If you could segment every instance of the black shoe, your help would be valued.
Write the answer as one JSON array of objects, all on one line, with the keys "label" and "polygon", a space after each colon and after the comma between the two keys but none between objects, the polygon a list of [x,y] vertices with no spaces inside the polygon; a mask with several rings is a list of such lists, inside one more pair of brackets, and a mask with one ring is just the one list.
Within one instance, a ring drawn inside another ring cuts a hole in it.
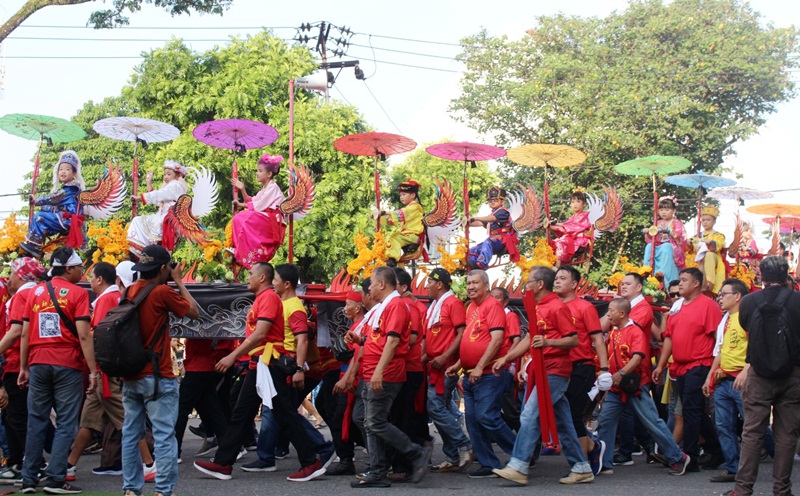
[{"label": "black shoe", "polygon": [[710,477],[709,480],[710,482],[729,483],[735,482],[736,477],[736,473],[731,473],[726,470],[725,469],[722,473],[715,476]]},{"label": "black shoe", "polygon": [[241,469],[246,472],[271,472],[276,471],[276,465],[274,461],[264,461],[260,459],[256,459],[255,461],[242,465]]},{"label": "black shoe", "polygon": [[32,257],[38,259],[42,259],[43,255],[41,247],[32,243],[27,242],[23,242],[18,245],[22,250]]},{"label": "black shoe", "polygon": [[473,479],[492,478],[496,478],[498,477],[491,468],[481,467],[473,471],[468,474],[468,477]]},{"label": "black shoe", "polygon": [[204,429],[198,426],[189,426],[188,428],[190,432],[201,438],[206,439],[208,436]]},{"label": "black shoe", "polygon": [[123,475],[122,467],[121,464],[111,466],[103,466],[92,469],[92,473],[96,475],[112,475],[114,476]]},{"label": "black shoe", "polygon": [[334,476],[349,475],[355,475],[356,473],[355,466],[352,458],[342,458],[338,463],[331,468],[326,471],[326,475]]},{"label": "black shoe", "polygon": [[35,484],[23,484],[21,490],[19,491],[23,494],[34,494],[37,492],[37,488]]},{"label": "black shoe", "polygon": [[618,453],[613,456],[613,466],[629,466],[635,464],[631,456],[625,456]]},{"label": "black shoe", "polygon": [[398,267],[397,266],[397,262],[395,259],[391,258],[390,258],[386,260],[386,266],[392,268]]},{"label": "black shoe", "polygon": [[276,448],[274,452],[275,459],[282,460],[289,456],[289,452],[280,448]]},{"label": "black shoe", "polygon": [[701,468],[705,470],[715,470],[726,461],[724,457],[720,452],[715,454],[711,454],[706,460],[702,460],[702,456],[700,463]]},{"label": "black shoe", "polygon": [[72,485],[67,482],[63,482],[59,483],[55,482],[52,482],[44,487],[43,491],[48,494],[78,494],[84,491],[83,489]]}]

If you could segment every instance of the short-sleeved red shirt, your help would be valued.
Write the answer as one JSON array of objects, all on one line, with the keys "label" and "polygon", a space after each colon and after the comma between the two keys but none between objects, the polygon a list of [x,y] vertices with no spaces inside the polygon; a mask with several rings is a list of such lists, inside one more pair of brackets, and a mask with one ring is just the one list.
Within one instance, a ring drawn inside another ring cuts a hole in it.
[{"label": "short-sleeved red shirt", "polygon": [[95,301],[90,324],[92,329],[100,322],[104,319],[109,310],[118,306],[121,298],[121,292],[118,290],[114,290],[100,295]]},{"label": "short-sleeved red shirt", "polygon": [[[175,378],[172,364],[169,328],[164,332],[157,343],[152,343],[161,326],[169,325],[170,312],[180,318],[185,317],[191,307],[191,303],[166,284],[161,284],[156,286],[139,306],[139,317],[141,334],[146,347],[150,348],[159,355],[159,375],[164,378]],[[146,280],[139,280],[126,290],[126,298],[132,299],[152,281]],[[138,375],[125,379],[137,380],[154,374],[152,365],[148,363]]]},{"label": "short-sleeved red shirt", "polygon": [[[440,317],[437,323],[430,325],[426,318],[425,324],[426,328],[425,335],[425,352],[428,358],[431,359],[439,356],[448,350],[453,343],[457,335],[456,329],[465,325],[466,319],[466,311],[463,302],[453,295],[449,295],[443,302],[440,311]],[[457,361],[455,355],[447,365],[451,365]],[[431,306],[436,304],[432,301]]]},{"label": "short-sleeved red shirt", "polygon": [[[572,320],[572,316],[566,305],[560,301],[555,293],[550,293],[541,299],[537,304],[537,333],[544,335],[546,339],[553,340],[571,336],[577,333]],[[564,377],[570,377],[572,372],[572,362],[570,358],[570,350],[553,347],[545,347],[543,351],[546,371],[548,375],[556,375]]]},{"label": "short-sleeved red shirt", "polygon": [[[622,329],[613,329],[608,337],[607,349],[609,360],[609,372],[613,374],[624,368],[634,355],[641,355],[642,361],[635,371],[641,373],[640,387],[652,382],[650,378],[652,367],[650,363],[646,361],[649,349],[649,340],[638,325],[634,324],[630,324]],[[610,389],[615,392],[620,392],[619,387],[615,386]]]},{"label": "short-sleeved red shirt", "polygon": [[506,308],[505,310],[506,318],[506,324],[504,340],[501,350],[498,356],[505,356],[511,348],[512,340],[521,337],[521,323],[518,314],[513,311]]},{"label": "short-sleeved red shirt", "polygon": [[[29,365],[44,364],[61,366],[81,370],[86,367],[79,339],[66,326],[56,309],[44,282],[32,288],[27,300],[23,320],[29,322]],[[74,323],[78,321],[90,321],[89,297],[86,290],[60,277],[55,277],[51,281],[58,303],[66,317]]]},{"label": "short-sleeved red shirt", "polygon": [[[6,328],[7,333],[13,324],[23,325],[23,319],[28,297],[33,286],[23,289],[19,289],[10,300],[7,315],[8,324]],[[5,351],[6,364],[4,371],[10,373],[19,373],[20,369],[20,343],[19,338]]]},{"label": "short-sleeved red shirt", "polygon": [[654,316],[652,307],[649,302],[642,298],[636,304],[632,306],[629,316],[629,319],[634,321],[642,330],[645,334],[646,339],[649,341],[651,335],[651,331],[654,320]]},{"label": "short-sleeved red shirt", "polygon": [[[488,295],[480,304],[470,303],[466,313],[466,326],[460,347],[460,355],[462,367],[466,370],[474,369],[486,351],[491,341],[491,332],[502,332],[505,339],[506,317],[502,304]],[[484,375],[491,372],[493,360],[501,354],[499,349],[497,355],[485,364]]]},{"label": "short-sleeved red shirt", "polygon": [[403,297],[403,299],[408,305],[411,321],[411,335],[416,335],[417,338],[415,344],[410,344],[408,352],[406,356],[406,372],[422,372],[423,370],[421,355],[422,340],[424,335],[421,313],[416,301],[409,297]]},{"label": "short-sleeved red shirt", "polygon": [[565,303],[571,314],[575,328],[578,334],[579,342],[578,346],[569,350],[569,355],[570,361],[574,364],[578,362],[593,362],[597,354],[593,346],[591,336],[598,333],[602,333],[602,328],[597,310],[594,305],[580,297],[576,297]]},{"label": "short-sleeved red shirt", "polygon": [[236,349],[237,345],[237,340],[231,340],[195,339],[190,338],[185,341],[185,358],[183,362],[184,368],[186,372],[213,372],[218,361],[226,356]]},{"label": "short-sleeved red shirt", "polygon": [[701,294],[688,304],[684,301],[679,311],[668,317],[667,326],[663,337],[670,337],[672,341],[672,352],[673,362],[670,366],[670,376],[676,378],[681,376],[691,369],[697,366],[710,366],[713,362],[713,350],[715,343],[715,333],[722,317],[721,310],[715,301],[708,297]]},{"label": "short-sleeved red shirt", "polygon": [[[268,343],[273,343],[279,353],[285,353],[283,346],[285,338],[285,331],[283,306],[279,296],[275,293],[273,289],[269,288],[257,294],[250,310],[247,315],[245,333],[246,338],[253,334],[259,321],[264,321],[272,323],[271,324],[264,339],[256,346],[261,347]],[[252,354],[252,356],[260,356],[264,353],[262,349]]]},{"label": "short-sleeved red shirt", "polygon": [[383,372],[383,382],[404,382],[406,378],[406,358],[409,348],[411,325],[410,312],[406,301],[398,296],[388,302],[380,317],[377,328],[373,329],[365,328],[366,334],[361,368],[364,380],[370,381],[382,355],[388,336],[399,338],[399,343],[391,360]]}]

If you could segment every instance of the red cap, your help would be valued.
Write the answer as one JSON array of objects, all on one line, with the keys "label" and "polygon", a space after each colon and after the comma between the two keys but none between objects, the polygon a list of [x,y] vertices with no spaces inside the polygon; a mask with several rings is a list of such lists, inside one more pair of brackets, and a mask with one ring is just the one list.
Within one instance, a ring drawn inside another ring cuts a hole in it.
[{"label": "red cap", "polygon": [[355,301],[360,303],[363,301],[362,294],[355,291],[348,291],[346,299],[349,300]]}]

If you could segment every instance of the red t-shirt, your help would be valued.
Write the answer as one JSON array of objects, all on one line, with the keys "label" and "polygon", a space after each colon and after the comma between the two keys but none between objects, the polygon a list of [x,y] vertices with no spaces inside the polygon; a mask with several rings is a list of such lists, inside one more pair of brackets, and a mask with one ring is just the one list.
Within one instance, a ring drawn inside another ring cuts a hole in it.
[{"label": "red t-shirt", "polygon": [[[158,343],[152,343],[156,335],[161,328],[169,325],[170,312],[180,318],[185,317],[191,307],[190,302],[166,284],[158,284],[138,307],[139,313],[140,331],[146,348],[151,349],[159,355],[159,373],[162,378],[175,378],[172,363],[169,329],[162,333]],[[152,281],[146,280],[139,280],[127,289],[126,298],[132,299]],[[152,365],[148,363],[137,376],[125,378],[129,380],[137,380],[154,374]]]},{"label": "red t-shirt", "polygon": [[[609,333],[608,340],[607,349],[609,360],[609,372],[613,374],[624,368],[634,355],[641,355],[642,361],[635,371],[641,373],[640,387],[651,382],[650,375],[652,369],[651,364],[646,361],[649,348],[649,341],[638,325],[631,324],[620,330],[615,328]],[[615,392],[621,392],[618,386],[613,386],[611,390]]]},{"label": "red t-shirt", "polygon": [[[265,338],[256,346],[261,347],[268,343],[274,343],[275,348],[281,353],[285,353],[283,346],[285,336],[283,306],[279,296],[270,287],[257,294],[246,319],[245,338],[253,334],[259,321],[265,321],[271,323]],[[263,350],[258,350],[251,356],[262,356]]]},{"label": "red t-shirt", "polygon": [[676,378],[681,376],[691,369],[697,366],[710,366],[713,362],[713,350],[715,343],[715,333],[722,317],[721,310],[715,301],[708,297],[701,294],[688,304],[684,301],[679,311],[668,317],[667,326],[663,336],[672,338],[672,352],[673,362],[670,366],[670,376]]},{"label": "red t-shirt", "polygon": [[[430,327],[426,317],[425,346],[425,352],[429,359],[437,357],[441,355],[448,350],[457,336],[456,329],[465,325],[466,319],[466,311],[463,303],[456,296],[452,295],[446,298],[442,304],[440,311],[440,318],[438,322]],[[455,355],[447,365],[450,366],[456,362],[457,358]],[[435,306],[435,301],[430,304]]]},{"label": "red t-shirt", "polygon": [[[86,367],[79,339],[65,325],[55,307],[44,282],[33,288],[27,299],[23,320],[29,322],[29,365],[42,364],[61,366],[81,370]],[[66,316],[74,323],[78,321],[90,321],[89,297],[87,291],[61,277],[54,277],[51,282],[59,305]]]},{"label": "red t-shirt", "polygon": [[521,337],[521,325],[519,317],[517,313],[508,309],[504,309],[506,316],[506,324],[504,340],[499,356],[505,356],[511,348],[512,340]]},{"label": "red t-shirt", "polygon": [[8,289],[5,283],[0,279],[0,322],[3,323],[3,331],[5,331],[7,326],[8,321],[7,308],[6,304],[10,298],[9,297]]},{"label": "red t-shirt", "polygon": [[[560,301],[555,293],[550,293],[537,303],[537,334],[542,334],[547,340],[553,340],[571,336],[577,334],[570,311],[566,305]],[[562,349],[550,346],[543,349],[545,367],[547,375],[556,375],[564,377],[570,377],[572,372],[572,363],[569,349]]]},{"label": "red t-shirt", "polygon": [[218,361],[226,356],[236,349],[237,345],[237,340],[231,340],[194,339],[195,338],[186,339],[185,346],[185,358],[183,362],[184,368],[186,372],[213,372]]},{"label": "red t-shirt", "polygon": [[646,300],[642,299],[635,304],[631,309],[629,316],[629,319],[634,321],[642,330],[644,334],[649,343],[652,327],[654,320],[654,316],[652,306]]},{"label": "red t-shirt", "polygon": [[90,324],[92,329],[97,326],[111,309],[117,307],[121,299],[121,292],[118,289],[101,295],[95,300],[94,307]]},{"label": "red t-shirt", "polygon": [[416,301],[409,297],[403,297],[403,300],[408,304],[411,320],[411,335],[415,335],[417,338],[415,343],[410,345],[406,358],[406,372],[422,372],[423,370],[421,355],[422,343],[424,334],[423,327],[423,316]]},{"label": "red t-shirt", "polygon": [[[18,290],[9,302],[9,307],[7,315],[8,324],[6,328],[7,333],[10,329],[13,324],[23,325],[24,312],[27,304],[27,299],[30,294],[31,287]],[[10,373],[19,373],[20,369],[20,341],[19,338],[5,351],[6,364],[4,371]]]},{"label": "red t-shirt", "polygon": [[[472,301],[466,311],[466,327],[460,345],[460,355],[462,368],[469,371],[475,368],[491,342],[491,332],[502,332],[505,339],[506,315],[502,304],[488,295],[479,305]],[[492,363],[496,357],[500,356],[500,348],[497,354],[486,363],[483,374],[491,373]]]},{"label": "red t-shirt", "polygon": [[394,297],[387,305],[382,313],[376,329],[365,328],[366,334],[362,364],[363,377],[365,381],[370,381],[382,355],[388,336],[399,337],[399,343],[391,360],[383,372],[383,382],[404,382],[406,378],[406,356],[408,352],[411,328],[410,312],[406,301],[400,297]]},{"label": "red t-shirt", "polygon": [[593,362],[597,354],[593,346],[591,336],[598,333],[602,333],[602,328],[597,310],[594,305],[580,297],[576,297],[565,303],[570,312],[576,330],[578,334],[579,342],[578,346],[569,350],[569,359],[574,364],[578,362]]}]

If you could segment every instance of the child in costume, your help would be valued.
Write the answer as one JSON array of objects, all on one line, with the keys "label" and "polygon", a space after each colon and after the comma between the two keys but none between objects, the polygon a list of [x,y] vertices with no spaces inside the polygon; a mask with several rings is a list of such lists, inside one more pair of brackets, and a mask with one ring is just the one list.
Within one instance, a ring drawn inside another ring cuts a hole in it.
[{"label": "child in costume", "polygon": [[236,214],[232,220],[232,232],[235,258],[238,263],[249,269],[254,263],[270,261],[284,240],[286,225],[284,217],[279,207],[286,198],[274,179],[280,169],[283,157],[264,154],[257,163],[256,177],[262,188],[255,196],[249,197],[241,180],[232,180],[233,186],[241,192],[244,202],[234,200],[235,206],[247,208]]},{"label": "child in costume", "polygon": [[665,284],[678,279],[679,273],[685,266],[685,257],[684,252],[686,244],[686,235],[684,225],[675,215],[677,207],[677,199],[673,196],[665,196],[660,199],[658,205],[658,214],[660,218],[658,223],[654,226],[657,230],[655,234],[651,234],[651,229],[644,229],[646,246],[644,254],[643,265],[651,265],[653,242],[655,237],[655,253],[654,274],[660,272],[663,276]]},{"label": "child in costume", "polygon": [[146,177],[147,192],[140,195],[135,201],[140,201],[142,205],[158,205],[158,211],[150,215],[141,215],[132,219],[128,232],[129,250],[136,255],[140,255],[144,247],[151,244],[157,244],[162,241],[164,219],[170,209],[182,194],[187,194],[188,186],[184,178],[189,170],[175,160],[165,160],[163,168],[164,172],[163,177],[164,182],[161,188],[155,191],[152,184],[153,176],[153,171],[148,171]]},{"label": "child in costume", "polygon": [[692,245],[689,252],[694,254],[698,267],[704,274],[705,281],[703,290],[717,295],[726,276],[723,251],[725,244],[725,236],[713,229],[719,213],[718,208],[713,206],[702,206],[700,213],[700,220],[703,231],[701,238],[692,238]]},{"label": "child in costume", "polygon": [[397,226],[387,238],[387,266],[394,267],[403,254],[403,247],[412,244],[421,244],[424,227],[423,223],[424,213],[423,209],[419,202],[419,194],[420,184],[409,179],[398,186],[400,201],[404,206],[398,210],[374,212],[373,216],[377,218],[383,216],[387,217],[390,225]]},{"label": "child in costume", "polygon": [[492,210],[488,216],[469,217],[468,222],[469,227],[487,227],[489,235],[487,239],[470,249],[468,253],[467,264],[472,269],[486,270],[493,256],[508,253],[513,263],[519,260],[518,243],[516,232],[512,226],[512,220],[509,212],[505,205],[506,191],[498,186],[494,186],[487,191],[487,202]]},{"label": "child in costume", "polygon": [[42,207],[34,215],[24,243],[20,243],[20,247],[34,257],[42,258],[42,246],[48,236],[69,234],[68,244],[76,248],[83,244],[84,237],[82,231],[84,217],[79,197],[80,193],[85,189],[85,184],[81,174],[81,163],[76,151],[69,150],[61,153],[58,161],[54,167],[52,189],[50,193],[34,199],[34,205]]},{"label": "child in costume", "polygon": [[581,248],[587,248],[590,244],[593,226],[589,219],[589,212],[584,210],[587,204],[586,195],[582,189],[576,189],[572,194],[570,200],[570,205],[573,215],[565,222],[550,225],[550,229],[558,236],[554,241],[555,249],[555,254],[560,264],[570,264],[575,256]]}]

